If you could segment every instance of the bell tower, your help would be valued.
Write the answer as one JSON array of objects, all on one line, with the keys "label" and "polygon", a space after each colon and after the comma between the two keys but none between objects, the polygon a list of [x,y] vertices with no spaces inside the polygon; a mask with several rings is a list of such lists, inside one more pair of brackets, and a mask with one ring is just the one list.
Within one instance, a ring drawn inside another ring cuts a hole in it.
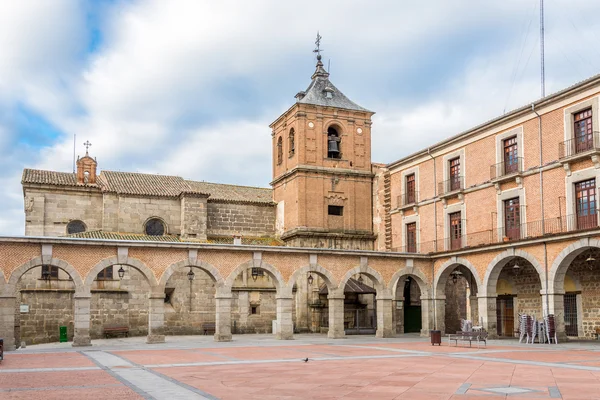
[{"label": "bell tower", "polygon": [[274,200],[277,204],[277,232],[287,245],[303,247],[321,247],[371,250],[376,237],[373,232],[372,217],[372,181],[374,176],[371,166],[371,118],[374,113],[354,103],[332,84],[321,60],[320,49],[320,36],[317,36],[317,63],[308,88],[295,96],[296,102],[276,120],[271,124],[273,153],[273,178],[272,183]]}]

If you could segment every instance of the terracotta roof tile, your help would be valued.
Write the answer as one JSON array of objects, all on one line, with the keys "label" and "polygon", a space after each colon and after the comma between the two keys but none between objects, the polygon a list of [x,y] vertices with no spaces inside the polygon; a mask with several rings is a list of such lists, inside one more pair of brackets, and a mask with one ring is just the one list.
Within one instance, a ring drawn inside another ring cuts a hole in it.
[{"label": "terracotta roof tile", "polygon": [[190,181],[186,181],[195,191],[210,194],[209,200],[216,200],[240,202],[273,204],[272,195],[272,189],[255,187],[233,185],[204,182]]},{"label": "terracotta roof tile", "polygon": [[[24,169],[22,179],[22,183],[44,184],[66,186],[78,186],[76,175],[75,173],[67,173],[52,171],[29,169]],[[92,187],[97,185],[88,185]]]},{"label": "terracotta roof tile", "polygon": [[104,192],[109,192],[123,194],[146,196],[156,196],[177,197],[183,192],[188,192],[192,190],[183,178],[175,176],[110,171],[102,171],[99,176],[98,180],[101,187]]},{"label": "terracotta roof tile", "polygon": [[95,231],[89,231],[68,235],[66,237],[109,240],[131,240],[148,241],[171,242],[183,242],[179,237],[170,235],[154,236],[142,234],[113,232],[108,232],[97,230]]}]

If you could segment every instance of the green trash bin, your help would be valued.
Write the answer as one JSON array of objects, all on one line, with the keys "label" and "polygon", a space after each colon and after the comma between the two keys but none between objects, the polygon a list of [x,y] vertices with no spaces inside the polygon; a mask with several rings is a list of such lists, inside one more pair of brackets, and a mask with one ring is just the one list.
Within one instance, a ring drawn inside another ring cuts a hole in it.
[{"label": "green trash bin", "polygon": [[60,326],[59,329],[59,342],[63,343],[68,341],[67,336],[67,327],[65,326]]}]

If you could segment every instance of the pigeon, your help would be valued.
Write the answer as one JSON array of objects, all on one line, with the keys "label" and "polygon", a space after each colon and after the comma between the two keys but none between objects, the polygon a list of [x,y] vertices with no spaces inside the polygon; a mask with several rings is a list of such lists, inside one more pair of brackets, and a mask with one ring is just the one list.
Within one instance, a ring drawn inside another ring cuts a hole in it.
[{"label": "pigeon", "polygon": [[306,358],[302,360],[305,362],[308,362],[309,358]]}]

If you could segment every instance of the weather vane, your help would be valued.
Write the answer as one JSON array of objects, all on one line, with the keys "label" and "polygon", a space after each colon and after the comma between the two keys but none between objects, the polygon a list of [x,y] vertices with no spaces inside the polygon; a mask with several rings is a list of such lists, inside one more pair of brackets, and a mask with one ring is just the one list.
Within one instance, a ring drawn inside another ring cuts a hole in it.
[{"label": "weather vane", "polygon": [[321,56],[320,52],[324,50],[320,49],[320,42],[322,38],[318,31],[317,33],[317,37],[315,42],[316,48],[312,51],[317,54],[317,60],[321,60]]},{"label": "weather vane", "polygon": [[88,151],[90,146],[92,145],[89,141],[88,139],[84,144],[84,145],[86,148],[86,155],[88,155]]}]

